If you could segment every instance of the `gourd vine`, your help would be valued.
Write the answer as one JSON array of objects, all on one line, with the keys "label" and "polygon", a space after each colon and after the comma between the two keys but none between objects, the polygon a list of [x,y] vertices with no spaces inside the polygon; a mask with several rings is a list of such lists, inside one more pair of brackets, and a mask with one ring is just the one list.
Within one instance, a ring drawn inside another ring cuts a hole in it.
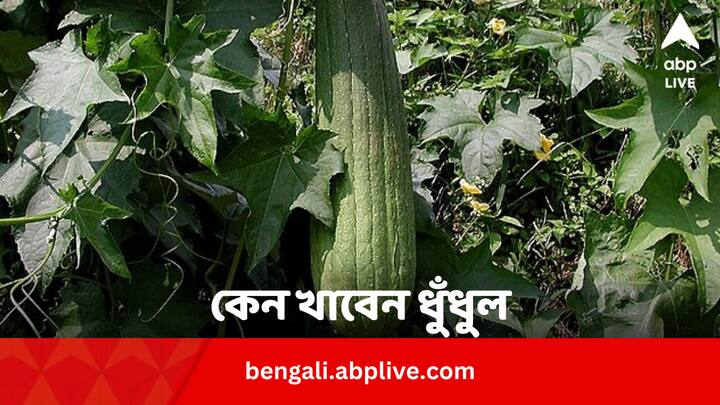
[{"label": "gourd vine", "polygon": [[283,322],[260,315],[257,320],[216,322],[208,309],[214,296],[224,290],[424,290],[439,275],[455,290],[513,290],[506,321],[475,313],[475,323],[482,336],[717,336],[720,294],[720,145],[718,101],[720,97],[720,4],[714,0],[571,1],[299,0],[153,0],[44,2],[19,0],[0,5],[0,334],[18,336],[226,336],[428,336],[417,299],[409,303],[404,321],[382,313],[376,321],[326,322],[292,311]]}]

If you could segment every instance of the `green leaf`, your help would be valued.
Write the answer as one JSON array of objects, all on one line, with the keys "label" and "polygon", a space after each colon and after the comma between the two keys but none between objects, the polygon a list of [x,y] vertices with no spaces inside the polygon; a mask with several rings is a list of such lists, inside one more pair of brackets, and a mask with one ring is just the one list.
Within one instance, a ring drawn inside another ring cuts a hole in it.
[{"label": "green leaf", "polygon": [[435,202],[434,201],[431,190],[426,183],[437,175],[437,170],[432,163],[440,159],[437,155],[415,147],[411,152],[412,156],[411,166],[413,189],[416,193],[420,195],[431,205]]},{"label": "green leaf", "polygon": [[[276,20],[282,13],[282,0],[246,0],[229,2],[225,0],[185,0],[176,4],[175,12],[183,20],[188,20],[197,15],[204,15],[207,22],[206,29],[211,31],[220,30],[236,30],[237,34],[229,44],[218,51],[216,56],[219,63],[257,81],[263,78],[256,49],[249,39],[251,33],[257,28],[265,26]],[[93,16],[113,16],[111,25],[113,29],[132,32],[146,32],[151,26],[159,29],[163,27],[166,0],[131,0],[120,2],[113,0],[77,0],[75,9],[63,20],[61,27],[83,23]]]},{"label": "green leaf", "polygon": [[399,72],[401,75],[405,75],[421,67],[427,63],[435,59],[441,58],[447,55],[447,50],[432,44],[423,44],[412,50],[404,50],[396,52],[396,56]]},{"label": "green leaf", "polygon": [[81,237],[87,239],[99,254],[103,262],[110,271],[122,277],[130,278],[130,274],[119,246],[110,232],[107,228],[107,220],[120,220],[129,218],[132,213],[110,204],[98,197],[87,193],[82,193],[73,203],[71,208],[66,217],[74,222]]},{"label": "green leaf", "polygon": [[152,28],[149,32],[135,38],[131,43],[133,51],[132,56],[114,65],[113,70],[120,72],[132,72],[145,76],[146,86],[136,99],[137,117],[138,121],[147,118],[159,107],[164,104],[172,105],[178,110],[180,121],[180,135],[183,142],[197,160],[212,170],[216,170],[215,161],[218,135],[211,95],[211,91],[222,91],[228,93],[239,92],[252,86],[254,82],[244,76],[215,63],[214,53],[233,40],[235,33],[225,33],[203,34],[202,30],[205,24],[203,17],[197,16],[183,25],[177,17],[171,21],[170,28],[165,50],[159,33]]},{"label": "green leaf", "polygon": [[486,97],[486,93],[467,90],[460,90],[457,94],[423,101],[419,104],[432,107],[419,116],[425,122],[425,126],[420,136],[421,141],[425,143],[439,139],[446,138],[456,141],[470,137],[476,131],[480,130],[487,125],[478,111],[484,104]]},{"label": "green leaf", "polygon": [[50,315],[59,328],[56,333],[56,337],[100,338],[117,336],[119,328],[111,322],[103,294],[97,285],[89,283],[82,283],[77,285],[70,285],[63,289],[60,295],[61,304],[52,311]]},{"label": "green leaf", "polygon": [[534,285],[523,277],[510,271],[500,268],[493,263],[490,242],[486,241],[461,256],[458,263],[458,272],[450,279],[450,286],[464,291],[471,290],[507,290],[512,291],[514,297],[539,298],[544,294]]},{"label": "green leaf", "polygon": [[237,222],[245,217],[249,207],[246,199],[240,193],[220,185],[210,184],[197,184],[186,179],[183,179],[186,187],[195,194],[207,202],[218,216],[229,222]]},{"label": "green leaf", "polygon": [[188,19],[197,14],[202,14],[206,16],[208,30],[236,30],[237,34],[233,41],[218,52],[217,59],[220,63],[258,81],[262,79],[262,71],[256,49],[249,39],[250,35],[255,29],[268,25],[277,19],[283,13],[283,0],[246,0],[229,2],[225,0],[189,0],[179,5],[177,12],[182,18]]},{"label": "green leaf", "polygon": [[333,132],[321,130],[314,126],[302,129],[293,146],[295,159],[293,159],[298,173],[298,178],[304,178],[300,171],[312,173],[305,185],[305,190],[295,199],[290,210],[297,208],[303,209],[328,226],[332,226],[335,220],[333,208],[330,198],[332,178],[344,172],[344,159],[342,153],[333,145],[331,140],[336,136]]},{"label": "green leaf", "polygon": [[527,49],[533,49],[542,48],[549,52],[555,63],[553,69],[557,74],[561,82],[569,88],[571,96],[575,97],[591,83],[602,76],[603,65],[610,63],[622,68],[624,60],[637,61],[638,53],[626,43],[630,37],[631,29],[624,24],[612,22],[615,13],[607,13],[579,41],[569,44],[562,33],[532,28],[528,28],[521,33],[518,42],[518,46]]},{"label": "green leaf", "polygon": [[9,29],[36,35],[41,35],[45,33],[47,26],[47,6],[44,1],[30,0],[2,0],[0,3],[0,25]]},{"label": "green leaf", "polygon": [[0,195],[7,199],[14,211],[21,208],[34,193],[34,186],[42,175],[50,168],[61,153],[59,145],[64,142],[67,135],[62,126],[47,125],[57,121],[47,118],[51,115],[35,107],[20,124],[21,136],[15,150],[12,162],[7,166],[5,171],[0,177]]},{"label": "green leaf", "polygon": [[[55,270],[59,265],[73,237],[70,221],[64,220],[58,223],[54,233],[55,243],[52,251],[48,253],[49,249],[49,243],[48,236],[54,231],[51,222],[44,222],[29,224],[13,229],[14,238],[18,248],[18,252],[27,272],[37,272],[41,277],[42,286],[47,287],[52,279]],[[63,204],[62,199],[58,197],[55,191],[57,187],[71,180],[64,177],[65,172],[71,172],[75,170],[65,170],[71,166],[70,159],[63,155],[58,161],[53,169],[48,172],[46,179],[41,183],[32,187],[33,194],[24,210],[12,210],[17,215],[33,215],[43,213],[55,209]]]},{"label": "green leaf", "polygon": [[[432,268],[424,271],[431,279],[435,275],[441,275],[447,277],[449,288],[463,291],[478,290],[507,290],[512,292],[514,298],[539,298],[543,296],[542,292],[528,280],[517,274],[499,267],[493,263],[492,256],[491,241],[488,237],[483,243],[464,254],[458,259],[453,255],[445,254],[445,258],[456,263],[456,269],[449,270],[447,262],[443,264],[438,258],[431,262],[438,266],[433,275]],[[507,310],[507,319],[503,320],[499,319],[495,311],[487,315],[474,314],[485,320],[514,330],[523,334],[523,327],[520,321],[512,311]],[[451,325],[459,319],[454,315],[448,315]],[[443,252],[442,243],[437,248],[439,252]],[[418,262],[418,267],[423,269],[425,265]],[[424,257],[419,251],[418,258]],[[451,273],[445,273],[446,268]],[[436,239],[437,244],[441,239]],[[420,231],[418,237],[422,237]],[[417,196],[416,201],[421,199]]]},{"label": "green leaf", "polygon": [[544,101],[523,97],[518,101],[513,99],[509,94],[498,102],[493,120],[479,133],[474,135],[465,146],[462,153],[462,164],[465,174],[470,178],[478,177],[485,180],[490,181],[502,166],[502,144],[504,140],[509,140],[528,151],[539,150],[540,134],[543,128],[541,120],[529,112],[542,105]]},{"label": "green leaf", "polygon": [[[627,249],[632,252],[650,248],[669,235],[681,235],[691,253],[693,266],[696,275],[700,305],[706,310],[712,309],[720,298],[720,205],[707,202],[695,194],[689,203],[685,204],[680,200],[687,183],[684,175],[678,164],[664,159],[656,169],[640,193],[647,200],[645,210],[632,233]],[[710,193],[715,196],[720,196],[720,170],[712,169],[710,177]]]},{"label": "green leaf", "polygon": [[505,69],[500,71],[494,75],[486,78],[479,83],[480,88],[481,90],[500,89],[505,89],[508,87],[513,76],[516,72],[518,68],[516,67]]},{"label": "green leaf", "polygon": [[113,29],[132,32],[144,32],[149,27],[161,25],[163,21],[165,12],[165,0],[131,0],[120,2],[113,0],[77,0],[75,3],[75,8],[66,16],[59,26],[60,29],[71,26],[82,24],[96,16],[100,16],[104,17],[109,16],[113,17]]},{"label": "green leaf", "polygon": [[[28,36],[16,31],[0,31],[0,116],[4,115],[11,99],[10,95],[17,91],[22,84],[32,72],[33,68],[33,64],[28,55],[31,50],[41,45],[45,42],[45,38],[38,36]],[[3,92],[8,92],[4,96]]]},{"label": "green leaf", "polygon": [[686,277],[665,281],[654,274],[654,252],[644,250],[628,253],[623,250],[630,234],[630,222],[613,215],[605,217],[592,211],[586,218],[587,233],[584,254],[576,273],[569,300],[579,319],[583,336],[614,337],[661,337],[667,334],[682,335],[681,325],[687,325],[699,317],[700,313],[697,303],[697,293],[694,283]]},{"label": "green leaf", "polygon": [[95,56],[103,67],[109,67],[121,60],[129,57],[132,52],[131,44],[138,34],[129,34],[112,30],[110,18],[104,18],[88,30],[86,38],[85,45],[87,52]]},{"label": "green leaf", "polygon": [[461,90],[455,95],[423,101],[419,104],[433,107],[419,117],[427,123],[420,137],[424,143],[443,138],[451,138],[462,150],[462,165],[465,176],[469,179],[477,179],[490,182],[502,166],[503,153],[503,141],[508,140],[529,151],[541,150],[540,134],[543,128],[541,120],[529,112],[543,104],[542,100],[520,97],[513,94],[506,94],[499,98],[492,121],[486,124],[479,111],[485,99],[485,93],[468,90]]},{"label": "green leaf", "polygon": [[452,274],[456,272],[458,259],[454,247],[450,238],[437,224],[434,217],[430,203],[421,195],[416,192],[414,196],[415,208],[416,235],[417,275],[418,279],[432,280],[434,277],[439,275],[448,280]]},{"label": "green leaf", "polygon": [[[22,145],[37,143],[38,133],[44,129],[37,126],[39,109],[33,109],[24,122],[22,135],[16,152],[17,159],[15,164],[8,173],[0,177],[0,193],[11,202],[12,211],[14,216],[29,216],[48,212],[64,205],[65,201],[58,195],[58,191],[83,179],[87,181],[91,179],[110,154],[118,141],[107,136],[110,130],[109,125],[104,131],[99,123],[106,111],[115,109],[119,106],[125,107],[122,111],[127,112],[127,105],[114,103],[102,108],[88,123],[88,128],[96,129],[96,136],[81,138],[74,142],[64,153],[60,154],[53,165],[42,175],[43,167],[26,162],[21,154],[34,149],[41,158],[42,152],[40,145],[30,149]],[[52,231],[51,223],[47,221],[14,228],[13,232],[23,264],[28,272],[35,270],[41,275],[43,288],[47,286],[73,238],[73,234],[70,221],[62,219],[57,225],[54,248],[45,262],[44,259],[48,252],[48,236]],[[116,161],[93,191],[114,204],[123,207],[127,207],[126,196],[138,187],[140,174],[129,158],[131,149],[127,146],[121,152]],[[16,170],[21,167],[22,173]]]},{"label": "green leaf", "polygon": [[103,69],[98,63],[87,58],[83,53],[79,31],[72,31],[59,43],[53,42],[29,53],[37,68],[24,85],[2,120],[11,118],[23,111],[35,107],[39,109],[37,114],[27,124],[37,128],[35,140],[22,144],[25,149],[16,153],[17,159],[8,170],[6,175],[17,179],[24,178],[38,167],[43,175],[69,144],[85,119],[89,106],[114,101],[127,101],[116,77]]},{"label": "green leaf", "polygon": [[330,227],[335,221],[330,200],[330,179],[344,170],[342,155],[330,142],[334,134],[314,127],[304,128],[296,138],[296,130],[283,114],[270,114],[248,104],[243,106],[243,120],[240,124],[247,137],[246,141],[238,143],[223,161],[218,164],[219,172],[217,176],[207,173],[196,174],[192,176],[195,180],[224,185],[239,191],[247,198],[251,212],[247,225],[247,246],[249,254],[249,267],[253,268],[263,259],[277,242],[292,208],[303,208]]},{"label": "green leaf", "polygon": [[[703,198],[710,200],[707,184],[709,160],[708,135],[712,130],[717,129],[720,122],[720,111],[717,107],[717,102],[720,98],[720,89],[717,85],[717,80],[707,76],[698,80],[698,93],[691,102],[686,102],[680,90],[665,89],[665,78],[668,74],[664,71],[646,69],[628,62],[626,69],[630,78],[638,87],[641,93],[638,97],[630,100],[616,107],[597,110],[587,113],[591,118],[600,124],[615,129],[631,129],[632,133],[618,166],[615,187],[615,192],[621,202],[638,192],[663,157],[670,153],[675,154],[682,162],[687,176]],[[674,138],[679,139],[676,146],[672,144]]]}]

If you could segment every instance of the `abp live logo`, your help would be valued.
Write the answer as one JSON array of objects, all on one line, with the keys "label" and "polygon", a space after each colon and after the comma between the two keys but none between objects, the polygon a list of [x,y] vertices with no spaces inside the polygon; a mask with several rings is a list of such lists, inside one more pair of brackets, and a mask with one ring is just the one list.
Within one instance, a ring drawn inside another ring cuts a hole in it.
[{"label": "abp live logo", "polygon": [[[695,77],[690,77],[691,73],[697,70],[699,64],[694,60],[686,60],[675,57],[676,58],[665,61],[663,66],[666,71],[683,73],[686,75],[679,77],[675,75],[665,78],[665,87],[668,89],[690,89],[695,90],[697,89]],[[691,47],[695,49],[699,49],[700,45],[690,27],[682,14],[679,14],[669,33],[663,42],[661,47],[663,50],[676,43],[683,42]]]}]

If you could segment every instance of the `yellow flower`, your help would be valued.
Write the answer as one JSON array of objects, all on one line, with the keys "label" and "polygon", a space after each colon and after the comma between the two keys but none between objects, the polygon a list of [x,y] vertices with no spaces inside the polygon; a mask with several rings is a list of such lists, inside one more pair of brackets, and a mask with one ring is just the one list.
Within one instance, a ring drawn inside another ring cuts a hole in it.
[{"label": "yellow flower", "polygon": [[541,144],[542,150],[546,153],[550,153],[555,144],[554,140],[551,139],[542,134],[541,135]]},{"label": "yellow flower", "polygon": [[490,210],[490,206],[489,204],[480,202],[476,200],[472,200],[471,202],[470,200],[470,205],[473,209],[475,211],[478,213],[482,214],[486,213]]},{"label": "yellow flower", "polygon": [[551,158],[552,152],[555,142],[551,139],[542,134],[541,133],[540,145],[542,150],[536,150],[535,153],[537,160],[542,161],[547,161]]},{"label": "yellow flower", "polygon": [[499,36],[504,36],[506,32],[507,24],[507,23],[504,19],[492,18],[488,24],[489,29],[490,28],[493,33]]},{"label": "yellow flower", "polygon": [[466,180],[462,179],[460,182],[460,187],[463,192],[464,193],[468,195],[481,195],[482,191],[476,186],[467,182]]}]

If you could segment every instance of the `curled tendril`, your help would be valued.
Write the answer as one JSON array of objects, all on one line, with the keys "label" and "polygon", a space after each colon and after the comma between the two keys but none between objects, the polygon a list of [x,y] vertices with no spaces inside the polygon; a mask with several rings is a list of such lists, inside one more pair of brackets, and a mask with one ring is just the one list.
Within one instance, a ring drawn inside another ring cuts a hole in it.
[{"label": "curled tendril", "polygon": [[[13,307],[0,321],[0,326],[4,325],[16,311],[20,314],[22,318],[26,321],[36,336],[40,337],[41,335],[37,327],[26,311],[22,308],[25,302],[30,302],[36,309],[55,329],[59,330],[58,326],[31,296],[39,283],[40,274],[38,274],[43,267],[47,264],[52,255],[56,245],[57,237],[57,230],[60,220],[54,220],[49,223],[50,225],[48,245],[48,249],[42,261],[24,277],[7,284],[0,286],[0,290],[10,287],[9,297]],[[19,288],[22,293],[23,297],[19,302],[15,296]],[[26,286],[30,286],[30,291],[26,290]]]},{"label": "curled tendril", "polygon": [[150,317],[146,318],[140,318],[142,322],[150,322],[156,318],[167,306],[174,297],[184,281],[185,273],[182,267],[176,262],[167,256],[163,256],[164,260],[172,267],[177,269],[180,275],[180,279],[174,284],[173,288],[163,302],[158,308]]},{"label": "curled tendril", "polygon": [[[157,178],[161,187],[163,195],[163,201],[161,205],[161,214],[169,213],[166,220],[160,222],[154,243],[148,253],[139,260],[130,263],[135,264],[143,262],[150,258],[154,253],[159,245],[163,235],[174,235],[166,230],[171,227],[179,234],[173,225],[179,211],[174,205],[178,198],[180,189],[176,180],[167,174],[147,170],[138,163],[138,146],[146,137],[151,136],[150,148],[147,152],[148,157],[157,163],[166,160],[170,160],[170,155],[175,146],[174,140],[170,140],[169,146],[165,150],[158,144],[156,134],[151,131],[147,131],[137,136],[136,132],[137,112],[133,96],[131,102],[133,117],[131,133],[135,148],[133,148],[132,159],[133,164],[138,171],[147,176]],[[177,269],[180,275],[180,280],[174,284],[173,288],[158,309],[148,318],[140,318],[144,322],[152,322],[166,307],[175,295],[184,281],[185,273],[181,265],[172,259],[171,255],[180,248],[181,238],[175,237],[179,242],[163,252],[160,257],[170,267]],[[171,186],[166,189],[166,183]]]},{"label": "curled tendril", "polygon": [[[180,275],[180,279],[158,309],[148,318],[140,319],[144,322],[149,322],[156,318],[169,303],[182,285],[185,276],[183,267],[170,256],[182,247],[194,256],[211,263],[219,263],[217,259],[206,257],[195,251],[185,240],[175,224],[175,220],[179,212],[175,204],[179,196],[180,188],[178,181],[170,175],[156,171],[147,170],[138,163],[137,145],[139,145],[148,137],[150,147],[146,155],[156,163],[166,160],[172,165],[170,154],[176,147],[175,141],[171,138],[168,145],[164,148],[158,143],[156,133],[148,130],[137,136],[135,130],[135,121],[133,121],[132,134],[133,141],[136,146],[132,156],[132,162],[137,170],[147,176],[158,179],[163,195],[163,201],[160,205],[161,220],[158,226],[155,239],[149,251],[138,260],[133,261],[129,264],[137,264],[145,261],[151,257],[156,251],[161,242],[163,236],[170,236],[176,243],[168,249],[162,252],[160,256],[167,265],[178,270]],[[133,114],[136,115],[135,105],[132,103]]]}]

